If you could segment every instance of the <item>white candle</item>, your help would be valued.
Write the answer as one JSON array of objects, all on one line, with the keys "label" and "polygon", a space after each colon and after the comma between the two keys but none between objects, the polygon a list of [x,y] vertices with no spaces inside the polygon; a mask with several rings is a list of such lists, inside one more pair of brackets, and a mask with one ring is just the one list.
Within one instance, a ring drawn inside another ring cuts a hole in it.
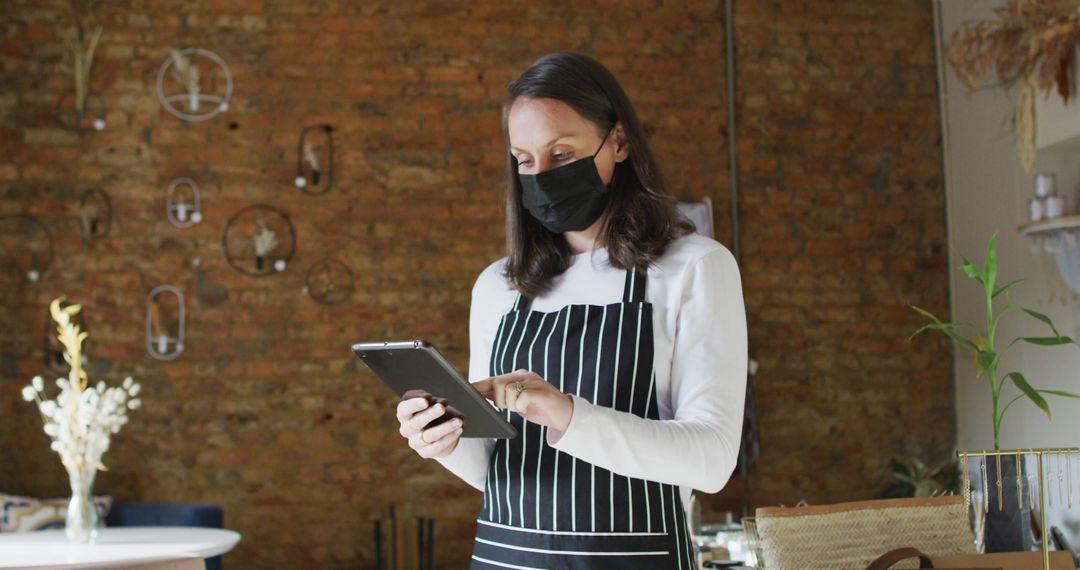
[{"label": "white candle", "polygon": [[1029,216],[1029,221],[1035,222],[1043,219],[1045,213],[1044,210],[1044,201],[1040,198],[1032,198],[1028,200]]},{"label": "white candle", "polygon": [[1048,219],[1053,219],[1058,218],[1064,215],[1065,201],[1063,197],[1053,195],[1046,198],[1045,211],[1045,217]]},{"label": "white candle", "polygon": [[162,336],[158,338],[158,353],[165,354],[167,350],[168,336]]},{"label": "white candle", "polygon": [[187,220],[187,213],[188,205],[183,203],[176,205],[177,212],[177,216],[178,220],[183,222]]},{"label": "white candle", "polygon": [[1037,197],[1044,198],[1055,194],[1056,190],[1056,178],[1054,174],[1037,174],[1035,181],[1035,193]]}]

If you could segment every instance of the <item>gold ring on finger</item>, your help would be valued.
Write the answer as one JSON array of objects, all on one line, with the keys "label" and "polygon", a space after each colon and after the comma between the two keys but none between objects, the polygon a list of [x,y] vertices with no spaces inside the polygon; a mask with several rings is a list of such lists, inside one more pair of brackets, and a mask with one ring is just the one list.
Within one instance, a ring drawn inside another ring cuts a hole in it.
[{"label": "gold ring on finger", "polygon": [[515,390],[520,394],[522,392],[526,389],[524,383],[520,381],[516,381],[514,385]]}]

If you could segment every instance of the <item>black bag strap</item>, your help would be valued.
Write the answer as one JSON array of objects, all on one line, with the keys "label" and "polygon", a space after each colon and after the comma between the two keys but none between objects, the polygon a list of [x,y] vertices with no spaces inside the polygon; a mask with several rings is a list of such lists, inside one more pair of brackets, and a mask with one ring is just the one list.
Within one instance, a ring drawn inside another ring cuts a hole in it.
[{"label": "black bag strap", "polygon": [[919,569],[933,569],[933,564],[930,558],[917,549],[908,547],[904,548],[895,549],[884,554],[869,564],[865,570],[887,570],[899,562],[912,558],[918,558],[920,563]]}]

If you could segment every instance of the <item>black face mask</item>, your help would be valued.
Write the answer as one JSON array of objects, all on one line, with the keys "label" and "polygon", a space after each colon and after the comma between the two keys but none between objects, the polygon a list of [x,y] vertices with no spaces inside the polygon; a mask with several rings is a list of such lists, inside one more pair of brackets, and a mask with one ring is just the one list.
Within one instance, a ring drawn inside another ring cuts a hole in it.
[{"label": "black face mask", "polygon": [[610,134],[610,130],[594,155],[536,174],[518,174],[523,188],[522,204],[545,228],[554,233],[583,230],[591,226],[602,215],[611,193],[603,182],[595,165],[594,159]]}]

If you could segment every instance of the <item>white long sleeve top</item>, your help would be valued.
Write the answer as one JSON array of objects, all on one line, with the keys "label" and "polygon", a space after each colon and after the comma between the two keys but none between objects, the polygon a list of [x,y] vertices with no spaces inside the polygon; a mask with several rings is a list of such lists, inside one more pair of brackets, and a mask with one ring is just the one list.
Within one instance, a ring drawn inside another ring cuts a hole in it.
[{"label": "white long sleeve top", "polygon": [[[654,369],[660,420],[648,419],[594,404],[574,395],[572,419],[563,435],[549,429],[549,445],[560,451],[623,476],[678,485],[685,505],[693,488],[712,494],[722,489],[735,468],[742,430],[748,359],[746,317],[739,269],[733,255],[723,244],[693,233],[673,241],[647,274],[646,301],[653,305]],[[572,266],[554,280],[551,290],[532,300],[531,310],[556,311],[569,304],[604,305],[621,301],[626,271],[609,265],[606,248],[573,256]],[[470,316],[470,382],[488,378],[490,355],[501,316],[512,308],[517,294],[502,276],[506,261],[506,257],[491,264],[480,275],[473,286]],[[453,453],[437,460],[466,483],[482,491],[494,439],[461,439]]]}]

